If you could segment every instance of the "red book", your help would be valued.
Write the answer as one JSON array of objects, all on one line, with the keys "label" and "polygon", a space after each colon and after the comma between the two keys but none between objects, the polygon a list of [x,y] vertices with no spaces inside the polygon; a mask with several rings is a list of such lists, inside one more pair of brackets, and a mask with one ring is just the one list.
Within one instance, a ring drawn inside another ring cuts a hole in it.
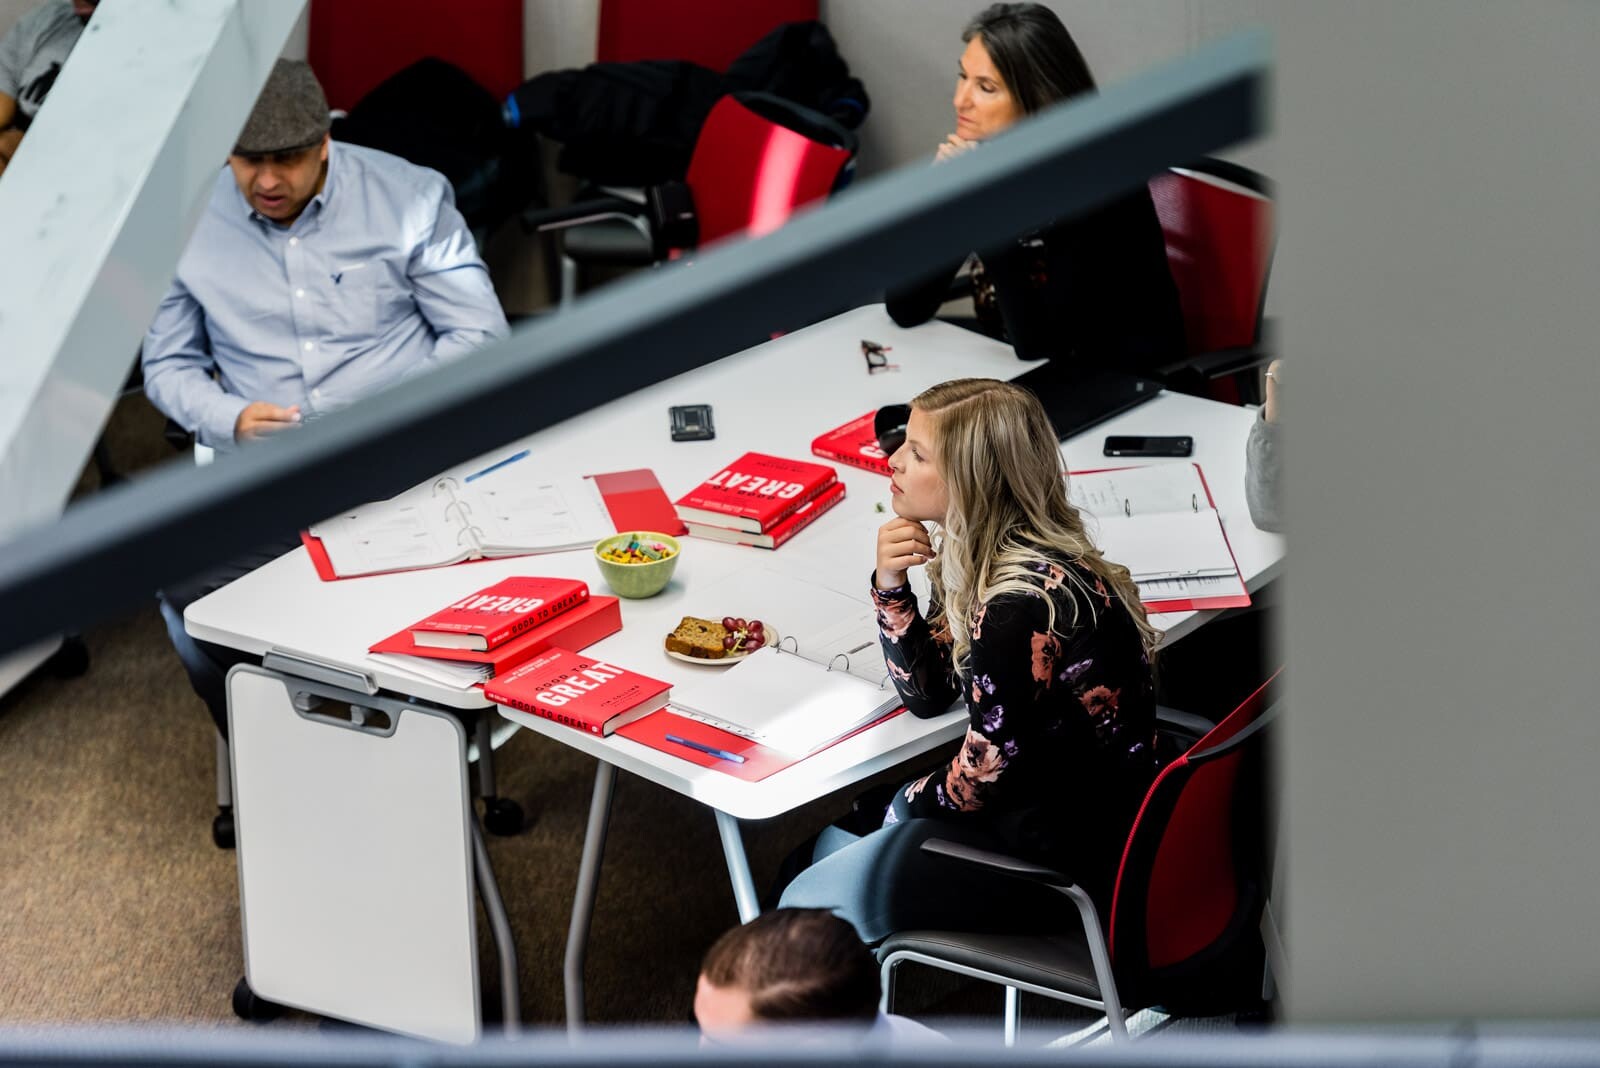
[{"label": "red book", "polygon": [[692,522],[687,524],[690,535],[743,545],[771,549],[779,547],[844,498],[846,487],[842,482],[835,482],[813,498],[803,504],[794,514],[762,533],[751,533],[730,528]]},{"label": "red book", "polygon": [[870,412],[817,437],[812,443],[811,450],[816,455],[887,476],[892,475],[888,460],[878,444],[874,430],[875,412]]},{"label": "red book", "polygon": [[670,692],[670,684],[577,652],[552,647],[505,675],[484,683],[484,693],[489,699],[528,714],[552,720],[602,736],[665,706]]},{"label": "red book", "polygon": [[555,646],[573,649],[582,649],[620,630],[622,625],[618,598],[611,596],[593,596],[586,601],[529,630],[496,648],[483,652],[461,649],[447,649],[416,645],[409,629],[403,630],[371,646],[369,651],[475,663],[490,664],[496,675],[501,675],[533,656]]},{"label": "red book", "polygon": [[419,646],[487,651],[588,600],[588,586],[580,580],[559,578],[513,577],[466,596],[410,627],[413,642]]},{"label": "red book", "polygon": [[788,459],[753,452],[747,453],[712,476],[675,502],[677,514],[685,521],[734,528],[752,533],[767,531],[793,514],[804,504],[837,480],[837,472],[827,465]]}]

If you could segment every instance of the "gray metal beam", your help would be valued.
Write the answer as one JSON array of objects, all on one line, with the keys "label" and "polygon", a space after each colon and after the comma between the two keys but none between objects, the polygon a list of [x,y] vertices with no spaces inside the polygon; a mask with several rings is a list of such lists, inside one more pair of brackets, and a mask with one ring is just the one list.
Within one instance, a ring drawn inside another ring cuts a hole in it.
[{"label": "gray metal beam", "polygon": [[1263,83],[1268,65],[1268,41],[1259,32],[1229,39],[1150,73],[1034,118],[1008,136],[942,167],[908,168],[860,186],[759,241],[735,243],[682,265],[618,283],[470,358],[203,469],[171,468],[80,503],[58,521],[0,546],[0,649],[131,607],[160,585],[362,500],[391,494],[447,466],[762,340],[774,330],[797,328],[961,255],[1056,219],[1081,212],[1171,166],[1248,138],[1263,129]]},{"label": "gray metal beam", "polygon": [[59,515],[127,377],[142,338],[221,165],[300,11],[304,0],[168,0],[163,4],[103,3],[84,31],[0,186],[0,387],[0,537]]}]

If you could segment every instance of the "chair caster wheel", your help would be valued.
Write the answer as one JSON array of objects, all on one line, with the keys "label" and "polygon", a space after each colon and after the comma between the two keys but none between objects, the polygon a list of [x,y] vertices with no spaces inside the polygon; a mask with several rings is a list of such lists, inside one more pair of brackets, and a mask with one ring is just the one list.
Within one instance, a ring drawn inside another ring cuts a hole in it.
[{"label": "chair caster wheel", "polygon": [[236,844],[234,816],[231,808],[219,811],[214,818],[212,828],[212,837],[217,848],[227,850],[235,848]]},{"label": "chair caster wheel", "polygon": [[50,673],[58,679],[68,679],[80,677],[88,671],[90,661],[87,647],[82,638],[75,635],[69,635],[64,638],[61,647],[44,662]]},{"label": "chair caster wheel", "polygon": [[512,799],[497,797],[485,801],[484,825],[491,834],[502,837],[515,835],[521,832],[524,826],[524,814],[520,805]]},{"label": "chair caster wheel", "polygon": [[232,993],[232,1009],[236,1016],[243,1020],[260,1023],[275,1019],[283,1013],[283,1007],[259,997],[249,986],[246,978],[240,978]]}]

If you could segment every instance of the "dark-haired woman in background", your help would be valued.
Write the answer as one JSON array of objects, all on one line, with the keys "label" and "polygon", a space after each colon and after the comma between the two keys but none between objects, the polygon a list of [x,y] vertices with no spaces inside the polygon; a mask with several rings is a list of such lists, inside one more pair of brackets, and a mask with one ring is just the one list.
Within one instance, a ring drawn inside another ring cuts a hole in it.
[{"label": "dark-haired woman in background", "polygon": [[[980,321],[985,320],[987,289],[991,285],[1000,324],[1019,357],[1064,359],[1075,369],[1147,370],[1185,355],[1182,319],[1177,292],[1167,268],[1164,240],[1148,189],[1141,187],[1091,211],[981,252],[981,276],[989,285],[976,285]],[[1095,90],[1093,77],[1073,38],[1052,10],[1035,3],[999,3],[984,10],[966,27],[955,96],[956,130],[939,146],[937,160],[952,159],[1030,115],[1059,101]],[[887,307],[896,324],[909,327],[934,317],[961,265],[943,267],[909,289],[890,294]]]}]

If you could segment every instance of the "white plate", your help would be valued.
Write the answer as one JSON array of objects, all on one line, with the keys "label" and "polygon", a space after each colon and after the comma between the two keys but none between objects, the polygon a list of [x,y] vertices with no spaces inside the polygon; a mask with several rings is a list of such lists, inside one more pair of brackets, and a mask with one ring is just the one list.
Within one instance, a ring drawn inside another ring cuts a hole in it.
[{"label": "white plate", "polygon": [[[731,653],[720,658],[712,659],[696,657],[674,651],[663,646],[663,652],[670,657],[687,663],[711,666],[725,666],[739,661],[749,656],[751,651]],[[766,638],[765,645],[772,645],[776,643],[776,638],[771,631],[764,631]]]}]

